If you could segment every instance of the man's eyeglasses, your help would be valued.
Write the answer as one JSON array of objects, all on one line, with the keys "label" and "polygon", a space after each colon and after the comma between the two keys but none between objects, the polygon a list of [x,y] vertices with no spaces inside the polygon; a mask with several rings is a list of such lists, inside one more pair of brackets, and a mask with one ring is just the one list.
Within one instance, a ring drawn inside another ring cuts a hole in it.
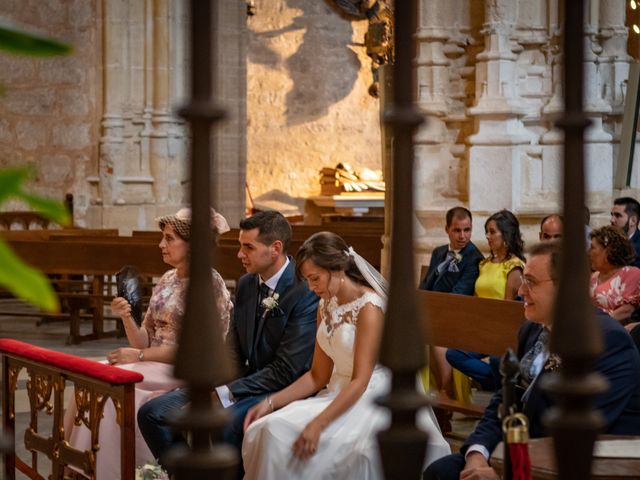
[{"label": "man's eyeglasses", "polygon": [[534,278],[522,276],[521,275],[522,285],[527,287],[529,290],[534,289],[539,285],[544,282],[553,281],[553,279],[551,278],[540,280],[538,280]]}]

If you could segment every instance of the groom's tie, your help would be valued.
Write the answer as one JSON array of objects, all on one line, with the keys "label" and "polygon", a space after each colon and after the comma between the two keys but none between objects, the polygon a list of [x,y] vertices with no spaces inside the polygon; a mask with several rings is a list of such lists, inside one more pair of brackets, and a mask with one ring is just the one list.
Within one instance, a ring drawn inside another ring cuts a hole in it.
[{"label": "groom's tie", "polygon": [[436,268],[438,275],[440,275],[447,270],[449,266],[453,260],[455,256],[455,254],[453,251],[449,250],[446,257],[445,258]]}]

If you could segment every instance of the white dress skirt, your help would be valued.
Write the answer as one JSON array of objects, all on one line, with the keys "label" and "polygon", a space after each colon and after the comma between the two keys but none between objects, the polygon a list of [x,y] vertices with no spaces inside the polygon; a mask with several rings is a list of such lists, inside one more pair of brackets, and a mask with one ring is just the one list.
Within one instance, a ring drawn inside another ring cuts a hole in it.
[{"label": "white dress skirt", "polygon": [[[384,479],[378,450],[376,434],[387,427],[390,421],[390,412],[374,403],[376,399],[390,390],[390,376],[387,370],[379,366],[375,368],[367,389],[360,399],[347,411],[333,422],[322,432],[316,453],[306,460],[300,460],[293,453],[292,446],[306,425],[325,409],[350,381],[353,368],[353,352],[357,319],[360,308],[369,303],[384,309],[384,301],[374,292],[367,292],[361,297],[347,304],[338,305],[334,297],[327,302],[321,301],[319,307],[321,321],[316,338],[319,345],[334,361],[334,370],[328,386],[314,397],[293,402],[285,407],[260,419],[252,424],[245,434],[242,451],[246,480],[267,480],[296,479],[304,480],[327,479],[363,480]],[[450,447],[440,432],[431,409],[426,407],[419,412],[417,425],[429,435],[424,467],[437,459],[450,453]]]}]

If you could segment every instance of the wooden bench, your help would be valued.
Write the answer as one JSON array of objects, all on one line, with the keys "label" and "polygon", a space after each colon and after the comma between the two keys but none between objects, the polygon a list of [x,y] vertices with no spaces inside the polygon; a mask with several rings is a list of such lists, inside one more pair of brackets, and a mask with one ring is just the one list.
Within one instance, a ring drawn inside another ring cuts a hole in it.
[{"label": "wooden bench", "polygon": [[[469,296],[418,290],[418,299],[424,314],[425,342],[430,345],[452,348],[474,352],[480,352],[490,355],[502,356],[509,347],[516,351],[517,345],[517,333],[524,320],[524,311],[522,302],[490,299]],[[481,416],[484,412],[484,406],[474,403],[468,403],[448,398],[438,393],[433,403],[434,407],[471,416]],[[446,429],[441,422],[441,428]]]},{"label": "wooden bench", "polygon": [[[95,456],[99,446],[98,438],[103,408],[108,399],[112,400],[118,413],[117,417],[121,433],[120,448],[121,479],[133,480],[135,473],[135,424],[134,391],[135,383],[144,380],[141,374],[103,364],[72,355],[56,352],[11,339],[0,339],[0,355],[2,359],[2,410],[4,434],[15,435],[15,396],[17,388],[18,376],[22,370],[26,370],[28,377],[27,387],[30,409],[30,420],[23,439],[25,447],[32,453],[31,465],[16,456],[14,441],[10,451],[4,454],[4,478],[15,479],[16,469],[31,478],[47,478],[62,479],[65,466],[69,465],[77,468],[90,478],[95,479],[96,465]],[[74,448],[65,441],[64,422],[64,390],[68,383],[73,385],[78,412],[74,420],[76,424],[84,423],[91,430],[91,448],[84,451]],[[48,415],[53,415],[53,423],[49,435],[38,430],[38,414],[43,411]],[[50,477],[38,471],[38,454],[45,454],[51,461]]]}]

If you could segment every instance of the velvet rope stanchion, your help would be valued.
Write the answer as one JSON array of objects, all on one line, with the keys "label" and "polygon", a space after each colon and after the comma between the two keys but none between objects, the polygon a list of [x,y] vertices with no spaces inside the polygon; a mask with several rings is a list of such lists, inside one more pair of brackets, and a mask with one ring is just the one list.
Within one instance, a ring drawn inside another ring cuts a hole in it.
[{"label": "velvet rope stanchion", "polygon": [[531,480],[531,463],[528,448],[529,435],[528,430],[528,419],[523,413],[515,413],[506,417],[503,421],[503,429],[508,447],[511,466],[511,480]]}]

